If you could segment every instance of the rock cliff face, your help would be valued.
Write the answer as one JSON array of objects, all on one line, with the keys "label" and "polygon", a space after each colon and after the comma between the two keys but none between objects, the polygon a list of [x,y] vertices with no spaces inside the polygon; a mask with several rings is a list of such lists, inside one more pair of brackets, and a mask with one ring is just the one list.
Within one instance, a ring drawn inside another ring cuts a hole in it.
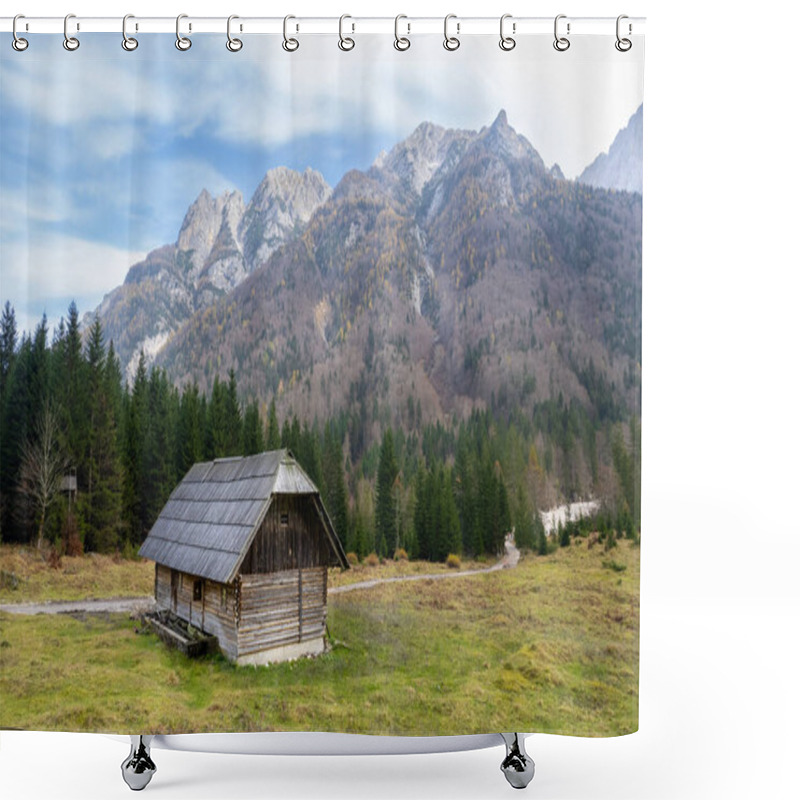
[{"label": "rock cliff face", "polygon": [[108,294],[89,319],[100,316],[107,338],[113,340],[127,378],[131,378],[135,372],[139,352],[143,351],[151,363],[169,340],[191,316],[227,294],[267,260],[275,249],[301,232],[316,208],[328,199],[332,191],[320,174],[310,169],[302,173],[281,167],[268,171],[247,206],[240,191],[225,192],[216,198],[204,189],[187,211],[174,244],[160,247],[131,268],[123,284]]},{"label": "rock cliff face", "polygon": [[642,193],[643,118],[643,105],[631,117],[626,127],[619,131],[607,153],[601,153],[579,176],[578,181],[596,187]]}]

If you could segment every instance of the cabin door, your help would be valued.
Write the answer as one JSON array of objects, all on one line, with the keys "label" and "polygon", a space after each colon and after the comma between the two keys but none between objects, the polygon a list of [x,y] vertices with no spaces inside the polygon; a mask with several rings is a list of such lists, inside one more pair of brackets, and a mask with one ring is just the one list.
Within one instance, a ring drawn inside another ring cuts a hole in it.
[{"label": "cabin door", "polygon": [[172,612],[177,614],[178,601],[179,573],[175,570],[171,570],[171,608]]}]

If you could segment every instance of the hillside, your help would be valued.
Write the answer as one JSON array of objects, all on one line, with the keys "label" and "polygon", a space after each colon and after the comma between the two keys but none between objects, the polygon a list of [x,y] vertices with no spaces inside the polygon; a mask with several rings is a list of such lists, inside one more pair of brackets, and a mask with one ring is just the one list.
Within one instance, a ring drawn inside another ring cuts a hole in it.
[{"label": "hillside", "polygon": [[386,424],[410,430],[427,423],[463,417],[473,409],[489,407],[500,413],[521,412],[530,420],[542,403],[577,401],[593,419],[620,419],[638,411],[640,358],[641,197],[567,181],[547,170],[533,146],[513,130],[502,111],[492,125],[477,132],[446,130],[426,122],[366,171],[346,173],[330,198],[316,209],[302,234],[281,247],[231,291],[195,314],[170,340],[156,359],[180,385],[195,379],[207,391],[216,375],[235,369],[241,392],[267,402],[275,395],[279,410],[313,422],[343,413],[356,417],[368,444]]},{"label": "hillside", "polygon": [[601,153],[579,176],[578,181],[595,187],[642,193],[643,133],[643,107],[641,104],[636,112],[632,115],[626,127],[619,131],[607,153]]}]

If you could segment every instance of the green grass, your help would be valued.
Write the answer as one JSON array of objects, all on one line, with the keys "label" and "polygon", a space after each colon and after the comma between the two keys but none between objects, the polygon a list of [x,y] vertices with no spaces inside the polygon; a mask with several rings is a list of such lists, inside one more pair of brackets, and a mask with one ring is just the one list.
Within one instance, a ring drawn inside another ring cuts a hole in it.
[{"label": "green grass", "polygon": [[194,661],[166,648],[154,635],[135,633],[136,623],[123,615],[14,617],[0,613],[0,727],[53,730],[177,732],[307,730],[414,735],[460,734],[519,729],[593,736],[625,733],[636,729],[638,702],[638,549],[622,541],[614,556],[627,570],[618,573],[603,567],[603,553],[577,542],[546,557],[526,556],[516,569],[454,580],[391,584],[329,598],[329,626],[335,644],[331,652],[317,658],[263,668],[234,667],[218,656]]}]

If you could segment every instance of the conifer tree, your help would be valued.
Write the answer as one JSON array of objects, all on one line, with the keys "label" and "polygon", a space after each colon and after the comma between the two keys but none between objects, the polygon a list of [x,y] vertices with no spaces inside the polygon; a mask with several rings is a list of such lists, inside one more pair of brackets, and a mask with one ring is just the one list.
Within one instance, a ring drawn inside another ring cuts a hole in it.
[{"label": "conifer tree", "polygon": [[257,402],[253,400],[246,407],[243,421],[242,436],[243,443],[242,451],[245,456],[257,454],[263,452],[265,448],[264,433],[259,414]]},{"label": "conifer tree", "polygon": [[266,447],[268,451],[278,450],[281,446],[281,439],[279,426],[274,396],[269,407],[266,441]]},{"label": "conifer tree", "polygon": [[396,512],[393,494],[393,488],[398,472],[391,429],[386,429],[382,440],[378,467],[376,489],[376,540],[378,548],[378,554],[383,557],[387,556],[388,548],[396,543]]}]

